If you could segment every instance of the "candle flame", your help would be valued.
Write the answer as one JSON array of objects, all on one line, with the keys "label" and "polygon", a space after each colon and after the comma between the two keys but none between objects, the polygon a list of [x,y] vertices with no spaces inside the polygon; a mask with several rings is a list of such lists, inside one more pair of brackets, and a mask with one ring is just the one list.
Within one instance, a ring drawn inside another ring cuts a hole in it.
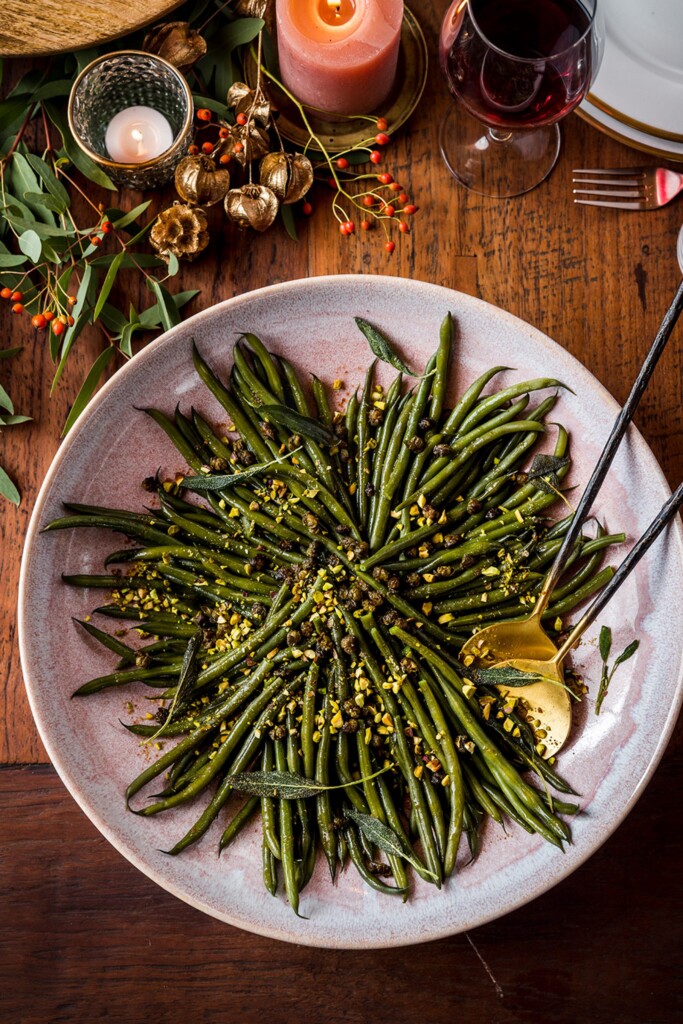
[{"label": "candle flame", "polygon": [[333,13],[337,17],[339,17],[341,13],[341,0],[327,0],[328,8],[330,9],[330,13]]},{"label": "candle flame", "polygon": [[131,131],[132,138],[137,142],[142,142],[144,137],[142,132],[138,128],[133,128]]}]

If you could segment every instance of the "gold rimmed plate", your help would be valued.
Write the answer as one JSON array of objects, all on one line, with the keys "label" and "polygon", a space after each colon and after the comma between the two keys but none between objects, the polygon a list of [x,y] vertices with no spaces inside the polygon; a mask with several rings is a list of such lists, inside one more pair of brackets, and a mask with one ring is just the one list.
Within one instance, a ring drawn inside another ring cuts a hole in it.
[{"label": "gold rimmed plate", "polygon": [[[421,99],[427,79],[428,53],[426,41],[419,23],[414,14],[406,6],[403,20],[396,78],[392,91],[378,114],[387,120],[390,131],[395,131],[407,121]],[[374,136],[372,119],[367,117],[338,117],[307,106],[304,111],[314,133],[330,153],[344,152]],[[302,122],[298,108],[278,85],[264,78],[261,85],[279,114],[277,125],[280,134],[295,145],[304,149],[311,137]],[[256,85],[258,68],[255,54],[250,50],[245,59],[245,79],[252,88]]]}]

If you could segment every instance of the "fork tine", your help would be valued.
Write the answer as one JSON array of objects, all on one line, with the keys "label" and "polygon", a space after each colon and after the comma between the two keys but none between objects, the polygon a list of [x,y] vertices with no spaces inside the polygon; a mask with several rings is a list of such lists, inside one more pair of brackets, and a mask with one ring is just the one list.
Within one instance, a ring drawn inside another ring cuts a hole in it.
[{"label": "fork tine", "polygon": [[573,169],[573,174],[594,174],[603,175],[607,174],[620,175],[638,175],[642,177],[647,169],[642,167],[630,168],[601,168]]},{"label": "fork tine", "polygon": [[644,197],[639,189],[627,189],[623,190],[613,189],[575,189],[572,190],[574,194],[581,194],[599,196],[634,198],[640,199]]},{"label": "fork tine", "polygon": [[622,209],[635,210],[646,210],[648,207],[643,202],[615,201],[593,200],[576,199],[575,197],[574,202],[576,204]]},{"label": "fork tine", "polygon": [[616,179],[594,178],[579,178],[575,177],[572,179],[573,183],[584,185],[589,184],[612,185],[617,185],[622,187],[627,186],[640,186],[642,183],[640,179],[628,179],[622,178]]}]

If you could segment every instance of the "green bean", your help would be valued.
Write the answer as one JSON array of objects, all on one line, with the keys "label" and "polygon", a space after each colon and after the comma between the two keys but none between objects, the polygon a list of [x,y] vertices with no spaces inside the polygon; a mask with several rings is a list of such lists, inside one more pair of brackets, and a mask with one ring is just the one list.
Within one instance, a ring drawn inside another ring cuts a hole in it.
[{"label": "green bean", "polygon": [[259,806],[259,797],[250,797],[244,804],[233,818],[222,834],[219,846],[219,853],[233,842],[239,833],[251,819],[256,812]]},{"label": "green bean", "polygon": [[[269,796],[262,796],[261,801],[261,807],[263,834],[264,842],[277,860],[281,860],[281,853],[276,822],[276,802],[274,798]],[[264,743],[261,766],[262,770],[266,772],[274,770],[274,753],[272,741],[268,740]]]},{"label": "green bean", "polygon": [[[281,857],[286,895],[294,913],[299,917],[299,892],[294,850],[295,843],[293,818],[294,812],[292,802],[286,799],[279,799],[279,824],[281,851]],[[275,762],[277,771],[287,771],[287,762],[285,746],[283,741],[275,741]]]}]

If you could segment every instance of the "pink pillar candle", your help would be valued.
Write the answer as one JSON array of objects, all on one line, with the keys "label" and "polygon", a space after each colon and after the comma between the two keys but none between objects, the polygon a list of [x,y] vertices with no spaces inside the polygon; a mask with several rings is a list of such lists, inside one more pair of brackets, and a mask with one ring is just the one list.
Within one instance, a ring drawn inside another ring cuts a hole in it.
[{"label": "pink pillar candle", "polygon": [[305,104],[329,112],[344,114],[364,114],[376,110],[386,100],[395,80],[403,14],[403,0],[276,0],[278,47],[281,78],[286,88]]}]

